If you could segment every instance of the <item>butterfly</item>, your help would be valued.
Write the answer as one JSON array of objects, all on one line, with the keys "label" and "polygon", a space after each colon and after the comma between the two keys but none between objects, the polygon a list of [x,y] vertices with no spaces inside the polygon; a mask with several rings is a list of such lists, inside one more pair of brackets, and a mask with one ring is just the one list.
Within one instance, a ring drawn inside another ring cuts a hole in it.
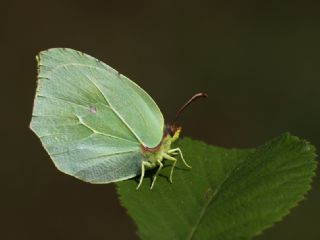
[{"label": "butterfly", "polygon": [[[115,182],[135,177],[141,175],[136,189],[141,186],[146,170],[158,167],[151,184],[152,189],[156,179],[163,166],[163,159],[173,161],[169,178],[172,183],[173,171],[177,162],[176,154],[180,156],[185,166],[190,167],[186,162],[180,148],[172,148],[172,143],[178,139],[181,131],[181,127],[177,127],[175,123],[165,125],[163,116],[159,108],[151,97],[135,83],[106,64],[86,54],[72,49],[60,48],[53,48],[39,53],[37,57],[38,67],[38,82],[30,127],[40,139],[43,146],[59,170],[84,181],[92,183],[106,183]],[[197,93],[178,112],[176,118],[191,102],[200,97],[207,97],[205,93]]]}]

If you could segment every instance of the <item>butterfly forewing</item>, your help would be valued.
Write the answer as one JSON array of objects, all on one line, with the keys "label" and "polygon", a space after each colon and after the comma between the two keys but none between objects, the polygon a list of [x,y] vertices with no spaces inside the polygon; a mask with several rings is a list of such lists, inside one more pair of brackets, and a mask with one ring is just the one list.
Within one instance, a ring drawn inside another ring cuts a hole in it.
[{"label": "butterfly forewing", "polygon": [[105,64],[85,54],[74,50],[57,48],[41,52],[38,59],[39,68],[38,79],[38,86],[34,106],[31,127],[40,138],[45,148],[58,168],[62,171],[88,182],[103,183],[117,181],[133,177],[139,174],[143,157],[139,150],[141,144],[151,147],[156,146],[162,140],[163,118],[161,112],[150,96],[134,83]]}]

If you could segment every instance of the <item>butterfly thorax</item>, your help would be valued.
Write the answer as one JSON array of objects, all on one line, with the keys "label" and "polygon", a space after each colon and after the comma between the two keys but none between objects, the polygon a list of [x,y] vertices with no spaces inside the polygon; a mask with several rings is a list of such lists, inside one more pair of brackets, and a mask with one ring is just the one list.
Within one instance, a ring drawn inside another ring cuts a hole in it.
[{"label": "butterfly thorax", "polygon": [[150,169],[158,167],[158,168],[153,178],[152,183],[150,188],[152,189],[157,176],[163,167],[164,166],[163,161],[165,159],[172,162],[172,165],[169,179],[172,184],[172,179],[173,171],[175,167],[177,162],[176,155],[179,155],[185,166],[191,168],[191,166],[187,164],[183,157],[182,150],[178,147],[172,149],[172,143],[176,141],[179,137],[181,131],[181,127],[177,127],[173,125],[167,125],[164,130],[163,135],[162,141],[154,148],[148,148],[142,145],[141,148],[141,152],[143,156],[143,159],[141,163],[141,174],[139,182],[137,189],[139,188],[142,182],[146,169]]},{"label": "butterfly thorax", "polygon": [[163,158],[164,155],[168,153],[171,148],[172,143],[176,141],[178,139],[181,132],[181,127],[177,127],[172,125],[166,125],[164,129],[163,137],[161,141],[157,146],[153,148],[149,148],[145,146],[142,145],[141,148],[142,153],[145,157],[144,161],[146,161],[150,163],[150,168],[156,167],[158,165],[159,161],[161,162]]}]

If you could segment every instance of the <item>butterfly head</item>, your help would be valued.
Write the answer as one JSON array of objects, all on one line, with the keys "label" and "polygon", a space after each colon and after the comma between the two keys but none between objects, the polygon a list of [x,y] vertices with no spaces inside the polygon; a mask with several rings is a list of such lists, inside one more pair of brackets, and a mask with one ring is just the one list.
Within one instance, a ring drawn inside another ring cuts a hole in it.
[{"label": "butterfly head", "polygon": [[164,136],[170,135],[172,139],[172,141],[174,141],[178,139],[181,131],[183,129],[179,126],[174,125],[176,124],[167,124],[165,127],[164,132]]}]

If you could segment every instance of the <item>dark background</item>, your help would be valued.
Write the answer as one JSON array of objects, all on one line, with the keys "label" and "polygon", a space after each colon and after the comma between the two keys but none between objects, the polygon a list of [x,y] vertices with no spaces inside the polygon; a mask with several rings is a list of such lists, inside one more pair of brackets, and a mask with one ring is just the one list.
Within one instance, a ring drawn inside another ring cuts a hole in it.
[{"label": "dark background", "polygon": [[[315,2],[299,1],[196,1],[55,1],[19,1],[1,2],[0,10],[1,48],[1,153],[0,239],[136,239],[134,225],[120,206],[113,185],[92,185],[81,182],[57,171],[36,137],[28,128],[36,85],[36,68],[35,55],[41,50],[53,47],[69,47],[88,53],[107,63],[142,86],[156,101],[167,119],[171,119],[179,106],[195,92],[204,91],[210,95],[209,99],[197,103],[185,113],[181,120],[185,135],[224,147],[254,147],[286,131],[307,139],[320,148],[320,103],[319,98],[320,76],[319,62],[320,50],[320,25],[319,6]],[[320,239],[320,193],[318,176],[306,200],[288,216],[258,239]]]}]

